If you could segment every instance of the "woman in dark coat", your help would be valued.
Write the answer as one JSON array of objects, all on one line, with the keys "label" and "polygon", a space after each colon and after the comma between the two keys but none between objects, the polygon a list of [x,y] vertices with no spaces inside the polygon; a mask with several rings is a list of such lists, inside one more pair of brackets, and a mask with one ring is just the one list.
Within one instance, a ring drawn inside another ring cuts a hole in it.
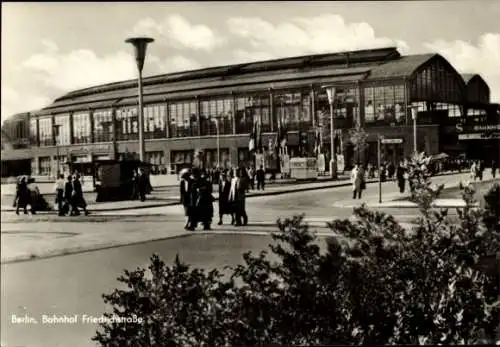
[{"label": "woman in dark coat", "polygon": [[235,221],[234,216],[232,209],[232,206],[229,201],[229,197],[231,186],[231,182],[232,176],[230,172],[225,173],[221,173],[219,181],[219,221],[218,225],[223,225],[223,215],[227,214],[231,215],[231,224],[234,224]]}]

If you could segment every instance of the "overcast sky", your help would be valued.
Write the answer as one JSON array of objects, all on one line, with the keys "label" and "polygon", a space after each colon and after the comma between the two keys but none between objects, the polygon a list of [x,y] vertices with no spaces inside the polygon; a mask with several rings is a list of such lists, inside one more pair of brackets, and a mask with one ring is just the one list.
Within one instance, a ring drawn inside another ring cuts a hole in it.
[{"label": "overcast sky", "polygon": [[130,35],[147,34],[157,39],[149,48],[144,71],[145,76],[202,67],[314,53],[330,52],[395,45],[404,54],[435,52],[442,54],[461,72],[481,74],[491,88],[492,102],[500,102],[500,0],[459,0],[455,1],[333,2],[256,2],[100,3],[2,3],[2,47],[1,112],[2,120],[15,113],[35,110],[49,104],[57,97],[69,91],[93,85],[136,77],[136,68],[131,49],[123,40]]}]

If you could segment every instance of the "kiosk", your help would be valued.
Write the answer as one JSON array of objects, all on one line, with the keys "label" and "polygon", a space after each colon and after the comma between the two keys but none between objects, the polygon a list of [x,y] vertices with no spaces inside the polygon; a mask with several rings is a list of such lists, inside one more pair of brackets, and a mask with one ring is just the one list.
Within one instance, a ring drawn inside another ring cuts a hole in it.
[{"label": "kiosk", "polygon": [[317,179],[317,158],[308,157],[306,158],[290,158],[290,173],[292,178],[297,179]]}]

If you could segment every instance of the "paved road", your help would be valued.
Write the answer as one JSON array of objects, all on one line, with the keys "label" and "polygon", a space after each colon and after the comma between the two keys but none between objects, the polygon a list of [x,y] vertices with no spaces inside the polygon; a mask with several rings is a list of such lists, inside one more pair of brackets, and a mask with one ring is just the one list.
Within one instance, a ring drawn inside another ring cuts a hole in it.
[{"label": "paved road", "polygon": [[[269,242],[269,236],[221,235],[199,235],[113,249],[6,265],[2,265],[1,346],[37,346],[41,347],[70,346],[95,346],[90,340],[98,326],[91,324],[41,324],[42,316],[55,314],[64,315],[90,315],[99,316],[106,308],[101,298],[102,293],[109,292],[118,285],[116,278],[124,268],[132,269],[138,266],[146,266],[150,255],[155,252],[159,253],[166,261],[171,262],[174,258],[176,253],[180,253],[182,259],[194,266],[209,268],[241,263],[241,254],[250,249],[261,251]],[[23,316],[27,314],[36,318],[40,324],[12,324],[12,315]]]}]

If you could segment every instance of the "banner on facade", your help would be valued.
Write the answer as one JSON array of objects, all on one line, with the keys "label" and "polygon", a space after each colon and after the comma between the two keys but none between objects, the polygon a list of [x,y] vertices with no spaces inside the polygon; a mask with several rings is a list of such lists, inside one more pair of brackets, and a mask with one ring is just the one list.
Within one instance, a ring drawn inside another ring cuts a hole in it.
[{"label": "banner on facade", "polygon": [[258,153],[256,154],[255,155],[255,166],[257,169],[261,167],[261,165],[264,169],[266,168],[265,163],[265,158],[263,154]]},{"label": "banner on facade", "polygon": [[323,173],[326,171],[326,167],[325,158],[324,154],[319,154],[317,160],[317,165],[318,171],[319,173]]},{"label": "banner on facade", "polygon": [[338,154],[336,155],[337,165],[337,171],[341,173],[344,172],[345,168],[344,154]]}]

